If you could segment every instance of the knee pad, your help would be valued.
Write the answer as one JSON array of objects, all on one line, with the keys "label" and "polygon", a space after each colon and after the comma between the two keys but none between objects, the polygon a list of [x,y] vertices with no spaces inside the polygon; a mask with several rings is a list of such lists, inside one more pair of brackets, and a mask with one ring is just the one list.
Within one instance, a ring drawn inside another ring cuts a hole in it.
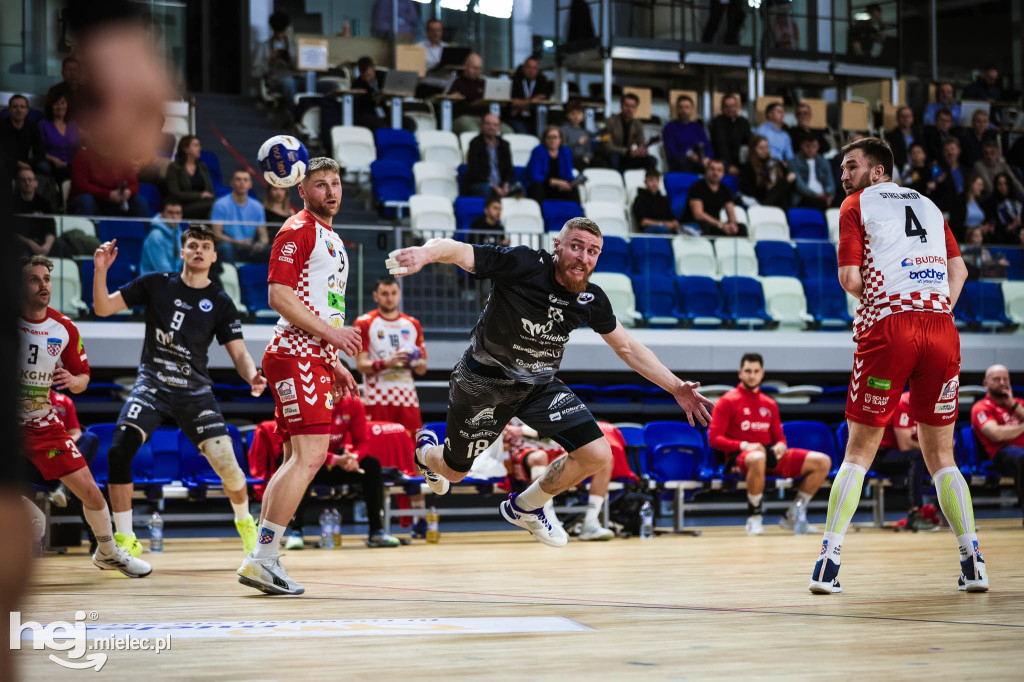
[{"label": "knee pad", "polygon": [[225,490],[237,490],[246,487],[246,478],[235,457],[232,441],[229,436],[220,436],[200,442],[199,449],[207,459],[214,470],[221,478]]},{"label": "knee pad", "polygon": [[112,439],[112,443],[108,452],[109,484],[129,484],[133,483],[132,466],[132,460],[144,441],[146,435],[137,427],[130,424],[117,424]]}]

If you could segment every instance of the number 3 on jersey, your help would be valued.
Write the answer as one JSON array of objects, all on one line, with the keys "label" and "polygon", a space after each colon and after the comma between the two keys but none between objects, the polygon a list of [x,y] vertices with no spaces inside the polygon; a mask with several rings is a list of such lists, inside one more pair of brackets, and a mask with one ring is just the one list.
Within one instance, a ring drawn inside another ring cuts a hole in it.
[{"label": "number 3 on jersey", "polygon": [[910,205],[906,207],[906,213],[905,234],[909,238],[919,237],[921,243],[927,243],[927,232],[922,226]]}]

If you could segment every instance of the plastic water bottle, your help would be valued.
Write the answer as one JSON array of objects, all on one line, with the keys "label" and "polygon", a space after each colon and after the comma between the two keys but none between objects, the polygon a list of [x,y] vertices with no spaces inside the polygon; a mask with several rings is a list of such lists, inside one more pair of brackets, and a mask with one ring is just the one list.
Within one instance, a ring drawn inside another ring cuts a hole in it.
[{"label": "plastic water bottle", "polygon": [[342,544],[341,527],[341,513],[336,509],[332,509],[331,513],[332,541],[334,549],[340,549]]},{"label": "plastic water bottle", "polygon": [[439,527],[439,515],[435,507],[432,506],[426,515],[427,527],[426,538],[426,542],[430,544],[435,544],[439,543],[440,536]]},{"label": "plastic water bottle", "polygon": [[148,524],[150,531],[150,538],[149,551],[152,553],[159,553],[163,552],[163,521],[158,512],[154,512]]},{"label": "plastic water bottle", "polygon": [[652,506],[649,501],[645,501],[639,510],[640,530],[640,538],[652,538],[654,535],[654,518]]},{"label": "plastic water bottle", "polygon": [[329,510],[325,508],[321,513],[319,517],[319,522],[321,530],[321,536],[320,549],[333,549],[334,543]]}]

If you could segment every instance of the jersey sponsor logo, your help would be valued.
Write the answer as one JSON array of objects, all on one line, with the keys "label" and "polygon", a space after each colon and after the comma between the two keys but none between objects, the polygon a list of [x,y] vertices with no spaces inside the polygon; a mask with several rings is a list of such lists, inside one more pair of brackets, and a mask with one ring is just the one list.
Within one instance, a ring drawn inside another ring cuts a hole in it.
[{"label": "jersey sponsor logo", "polygon": [[199,303],[199,309],[203,312],[209,312],[214,308],[212,303],[209,299],[203,298]]},{"label": "jersey sponsor logo", "polygon": [[904,428],[909,426],[910,419],[908,414],[905,413],[900,415],[899,420],[899,426]]},{"label": "jersey sponsor logo", "polygon": [[188,387],[188,381],[183,378],[170,376],[159,372],[156,375],[158,381],[172,385],[182,387]]},{"label": "jersey sponsor logo", "polygon": [[578,295],[577,300],[578,304],[585,305],[593,301],[595,298],[594,294],[587,292],[583,292]]},{"label": "jersey sponsor logo", "polygon": [[549,413],[549,421],[560,421],[563,415],[559,412]]},{"label": "jersey sponsor logo", "polygon": [[891,390],[891,380],[880,379],[869,375],[867,382],[867,387],[879,390]]},{"label": "jersey sponsor logo", "polygon": [[566,402],[572,399],[573,395],[567,392],[561,392],[554,397],[549,405],[548,409],[553,409]]},{"label": "jersey sponsor logo", "polygon": [[988,420],[988,415],[983,411],[979,411],[978,414],[978,421],[979,425],[982,424]]},{"label": "jersey sponsor logo", "polygon": [[555,305],[559,305],[564,306],[569,305],[568,301],[563,300],[559,298],[552,294],[549,294],[549,302]]},{"label": "jersey sponsor logo", "polygon": [[175,307],[181,308],[185,310],[191,310],[192,308],[191,306],[183,301],[179,298],[180,299],[175,299],[174,303]]},{"label": "jersey sponsor logo", "polygon": [[333,275],[329,275],[327,280],[328,288],[333,290],[335,288],[336,282],[336,276],[332,274]]},{"label": "jersey sponsor logo", "polygon": [[61,339],[57,338],[47,338],[47,351],[49,355],[53,357],[57,357],[60,353],[63,343]]},{"label": "jersey sponsor logo", "polygon": [[486,424],[491,424],[495,422],[494,416],[495,408],[493,407],[486,407],[478,412],[472,417],[466,421],[466,424],[473,427],[477,427]]},{"label": "jersey sponsor logo", "polygon": [[765,418],[766,418],[770,415],[770,411],[769,409],[765,407],[761,407],[759,410],[761,416]]},{"label": "jersey sponsor logo", "polygon": [[932,268],[920,271],[909,271],[909,278],[912,280],[919,280],[929,282],[942,282],[946,275],[946,273]]},{"label": "jersey sponsor logo", "polygon": [[337,253],[334,247],[334,245],[330,239],[325,239],[325,244],[327,248],[329,255],[333,258],[337,258]]},{"label": "jersey sponsor logo", "polygon": [[959,383],[959,375],[947,381],[944,385],[939,398],[938,402],[950,401],[955,399],[958,395]]},{"label": "jersey sponsor logo", "polygon": [[957,408],[956,403],[952,402],[941,402],[935,404],[934,411],[935,414],[946,414],[955,412]]},{"label": "jersey sponsor logo", "polygon": [[326,409],[333,409],[334,405],[333,395],[331,391],[327,391],[324,396],[324,401]]},{"label": "jersey sponsor logo", "polygon": [[743,420],[740,424],[740,429],[743,431],[759,431],[766,432],[770,430],[770,422],[766,422]]},{"label": "jersey sponsor logo", "polygon": [[561,411],[561,415],[565,416],[587,409],[583,403],[571,406]]},{"label": "jersey sponsor logo", "polygon": [[328,306],[337,310],[344,314],[345,311],[345,296],[329,291],[328,294]]},{"label": "jersey sponsor logo", "polygon": [[300,408],[298,404],[291,404],[282,406],[282,412],[284,417],[290,417],[295,416],[300,414]]},{"label": "jersey sponsor logo", "polygon": [[[940,264],[944,266],[946,265],[946,261],[943,256],[929,255],[928,256],[914,257],[914,265],[933,264]],[[909,258],[903,262],[909,261]]]},{"label": "jersey sponsor logo", "polygon": [[295,254],[297,250],[297,246],[294,242],[290,242],[282,245],[281,253],[286,256],[291,256]]},{"label": "jersey sponsor logo", "polygon": [[295,390],[294,379],[279,380],[275,385],[275,389],[282,403],[289,402],[293,402],[297,400],[297,396]]},{"label": "jersey sponsor logo", "polygon": [[914,263],[913,259],[909,258],[904,258],[901,262],[901,266],[904,267],[910,267],[915,264]]},{"label": "jersey sponsor logo", "polygon": [[524,331],[535,337],[544,334],[549,334],[553,326],[553,321],[551,320],[544,324],[536,324],[522,317],[521,320]]},{"label": "jersey sponsor logo", "polygon": [[221,416],[215,411],[211,410],[204,410],[198,414],[195,418],[197,420],[212,417],[217,417]]},{"label": "jersey sponsor logo", "polygon": [[484,430],[470,433],[464,430],[460,429],[458,434],[463,438],[470,440],[475,440],[483,438],[491,439],[496,438],[498,434],[496,432]]},{"label": "jersey sponsor logo", "polygon": [[278,259],[279,261],[286,262],[292,264],[294,263],[293,259],[289,257],[283,256],[279,256]]},{"label": "jersey sponsor logo", "polygon": [[866,392],[864,395],[864,402],[871,405],[886,406],[889,400],[889,397],[884,395],[871,394]]}]

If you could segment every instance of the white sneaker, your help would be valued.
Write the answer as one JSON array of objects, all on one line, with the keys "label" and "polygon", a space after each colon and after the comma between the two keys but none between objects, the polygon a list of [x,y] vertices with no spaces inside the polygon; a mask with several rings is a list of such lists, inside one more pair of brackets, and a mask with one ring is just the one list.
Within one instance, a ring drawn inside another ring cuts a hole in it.
[{"label": "white sneaker", "polygon": [[764,530],[762,516],[760,515],[753,515],[748,517],[745,528],[746,528],[746,532],[749,536],[764,535],[765,531]]},{"label": "white sneaker", "polygon": [[130,578],[141,578],[149,575],[152,571],[152,566],[142,559],[132,556],[122,547],[115,545],[113,552],[108,555],[103,554],[98,550],[92,557],[93,564],[102,570],[117,570]]},{"label": "white sneaker", "polygon": [[304,588],[299,584],[291,579],[280,562],[280,556],[276,556],[258,559],[248,554],[237,572],[239,583],[256,589],[268,594],[297,595],[304,593]]},{"label": "white sneaker", "polygon": [[419,475],[423,477],[430,488],[436,495],[443,495],[447,493],[450,487],[450,482],[446,479],[423,465],[422,461],[425,450],[439,444],[437,436],[434,432],[427,429],[420,429],[416,434],[416,446],[414,459]]},{"label": "white sneaker", "polygon": [[49,493],[49,501],[54,505],[60,508],[65,508],[67,505],[67,487],[62,483],[60,483],[55,490]]},{"label": "white sneaker", "polygon": [[616,535],[612,530],[599,525],[595,525],[590,527],[584,526],[578,537],[582,541],[606,541],[611,539]]},{"label": "white sneaker", "polygon": [[569,537],[560,524],[550,522],[542,508],[529,511],[519,508],[515,503],[518,493],[512,493],[507,501],[502,502],[499,508],[502,515],[508,522],[519,527],[527,530],[542,543],[555,547],[562,547],[566,545]]},{"label": "white sneaker", "polygon": [[799,535],[818,532],[818,527],[808,524],[806,513],[807,506],[804,504],[794,503],[787,511],[778,524],[782,529],[793,531],[794,534]]},{"label": "white sneaker", "polygon": [[960,563],[962,570],[958,582],[958,590],[969,592],[987,592],[989,589],[989,582],[985,563],[979,552],[975,542],[975,554]]}]

